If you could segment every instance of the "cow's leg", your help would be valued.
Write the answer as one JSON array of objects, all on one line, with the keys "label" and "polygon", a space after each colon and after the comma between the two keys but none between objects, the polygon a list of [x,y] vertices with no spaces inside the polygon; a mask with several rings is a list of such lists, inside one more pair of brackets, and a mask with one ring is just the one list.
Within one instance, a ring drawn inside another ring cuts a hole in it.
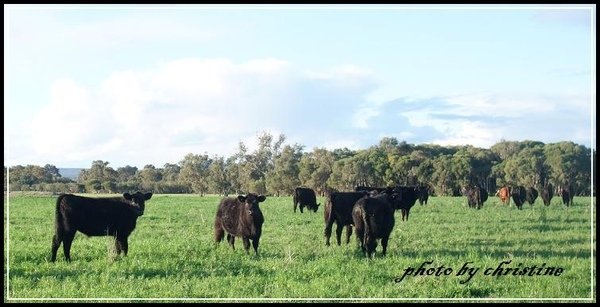
[{"label": "cow's leg", "polygon": [[72,231],[68,231],[63,234],[63,249],[65,256],[66,261],[70,262],[71,261],[70,252],[71,247],[76,231],[74,230],[70,230]]},{"label": "cow's leg", "polygon": [[406,214],[406,210],[405,209],[401,209],[401,214],[403,222],[405,219]]},{"label": "cow's leg", "polygon": [[258,255],[258,251],[257,251],[258,249],[260,237],[255,237],[257,238],[253,239],[252,243],[255,253],[255,255]]},{"label": "cow's leg", "polygon": [[221,223],[217,220],[215,221],[214,230],[214,238],[216,243],[220,243],[221,242],[223,238],[225,233],[223,228],[221,227]]},{"label": "cow's leg", "polygon": [[293,205],[294,211],[295,214],[296,212],[298,203],[295,201],[294,202],[294,207]]},{"label": "cow's leg", "polygon": [[127,256],[128,250],[128,237],[126,236],[117,236],[117,241],[120,246],[121,251],[123,252],[124,256]]},{"label": "cow's leg", "polygon": [[248,237],[243,237],[243,245],[245,250],[247,254],[249,253],[250,243],[250,241]]},{"label": "cow's leg", "polygon": [[332,232],[333,221],[332,219],[327,221],[324,232],[325,234],[326,242],[326,246],[329,246],[330,244],[330,239]]},{"label": "cow's leg", "polygon": [[301,202],[299,208],[301,213],[303,213],[304,204],[302,203]]},{"label": "cow's leg", "polygon": [[382,255],[384,256],[386,255],[387,247],[389,238],[389,234],[388,236],[384,236],[381,240],[382,248],[383,250]]},{"label": "cow's leg", "polygon": [[235,236],[231,235],[232,234],[227,234],[227,240],[229,243],[229,245],[233,248],[231,249],[235,249],[234,246]]},{"label": "cow's leg", "polygon": [[349,244],[351,235],[352,233],[352,227],[351,225],[347,225],[346,228],[346,244]]},{"label": "cow's leg", "polygon": [[57,233],[53,236],[52,245],[51,261],[54,262],[55,262],[57,253],[57,251],[63,239],[62,232],[63,231],[57,231]]},{"label": "cow's leg", "polygon": [[120,255],[121,251],[122,251],[122,247],[121,243],[117,237],[115,235],[115,244],[116,254],[119,255]]},{"label": "cow's leg", "polygon": [[340,223],[337,223],[336,230],[336,237],[338,246],[342,245],[341,244],[341,237],[343,229],[344,226]]}]

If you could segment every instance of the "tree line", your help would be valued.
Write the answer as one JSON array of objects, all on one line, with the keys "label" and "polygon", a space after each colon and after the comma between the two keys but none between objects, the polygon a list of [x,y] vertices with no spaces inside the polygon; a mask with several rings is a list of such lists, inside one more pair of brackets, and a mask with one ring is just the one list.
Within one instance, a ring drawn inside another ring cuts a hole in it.
[{"label": "tree line", "polygon": [[[306,153],[302,144],[285,144],[285,134],[275,137],[265,131],[258,136],[258,148],[251,153],[243,142],[239,143],[236,153],[229,157],[214,155],[188,153],[179,163],[166,163],[161,169],[149,164],[140,169],[129,165],[115,169],[110,166],[108,161],[94,160],[90,168],[82,170],[76,182],[61,176],[56,166],[48,164],[42,167],[34,165],[10,167],[10,191],[47,191],[57,193],[120,193],[140,190],[158,193],[185,193],[229,195],[252,192],[270,195],[290,195],[297,186],[304,186],[312,188],[322,195],[328,189],[343,191],[353,190],[355,186],[428,185],[434,196],[460,196],[460,188],[470,185],[480,185],[492,193],[504,185],[520,185],[539,188],[547,182],[556,186],[571,183],[577,195],[595,195],[595,182],[590,186],[592,176],[591,161],[595,159],[596,151],[569,141],[547,144],[537,141],[511,141],[503,140],[486,149],[470,146],[444,146],[429,144],[415,145],[389,137],[382,138],[379,143],[368,148],[356,150],[315,148]],[[7,183],[7,169],[5,165],[4,178]]]}]

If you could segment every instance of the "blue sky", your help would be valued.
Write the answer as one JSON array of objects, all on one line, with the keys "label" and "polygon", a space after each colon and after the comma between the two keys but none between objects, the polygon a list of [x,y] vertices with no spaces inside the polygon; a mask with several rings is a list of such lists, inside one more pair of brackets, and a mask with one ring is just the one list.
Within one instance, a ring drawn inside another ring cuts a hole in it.
[{"label": "blue sky", "polygon": [[307,152],[316,147],[361,149],[375,144],[385,135],[414,144],[471,145],[487,148],[501,140],[569,141],[595,148],[595,28],[595,5],[519,5],[505,6],[411,5],[251,5],[5,5],[5,165],[53,164],[59,167],[89,167],[94,159],[108,161],[112,167],[177,164],[188,153],[231,156],[240,140],[253,148],[258,133],[286,134],[286,144],[301,143]]}]

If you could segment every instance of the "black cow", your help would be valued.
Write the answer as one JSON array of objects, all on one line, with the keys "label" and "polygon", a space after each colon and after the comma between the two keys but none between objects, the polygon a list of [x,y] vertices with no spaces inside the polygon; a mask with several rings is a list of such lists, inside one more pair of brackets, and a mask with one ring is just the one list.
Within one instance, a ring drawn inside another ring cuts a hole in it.
[{"label": "black cow", "polygon": [[62,194],[57,198],[55,216],[55,234],[52,241],[51,258],[52,263],[56,260],[57,250],[62,242],[66,261],[71,261],[70,251],[73,240],[77,231],[89,236],[115,236],[115,245],[118,256],[122,252],[126,257],[128,250],[128,237],[136,227],[137,218],[143,215],[145,208],[145,201],[152,197],[152,193],[145,193],[137,192],[134,194],[124,193],[123,197],[101,198],[94,198],[78,196],[71,194]]},{"label": "black cow", "polygon": [[540,196],[542,199],[544,203],[544,205],[549,206],[553,197],[553,187],[551,184],[547,184],[541,189]]},{"label": "black cow", "polygon": [[399,202],[396,202],[396,209],[401,211],[402,219],[407,221],[409,216],[410,210],[414,205],[419,197],[420,193],[419,191],[419,187],[415,186],[397,186],[393,188],[393,192],[398,193],[400,196]]},{"label": "black cow", "polygon": [[572,187],[569,185],[564,185],[559,187],[559,193],[561,196],[563,203],[564,204],[568,207],[573,204],[573,199],[574,195]]},{"label": "black cow", "polygon": [[336,232],[336,236],[338,245],[341,245],[341,236],[344,226],[346,226],[346,244],[348,244],[351,237],[353,220],[352,219],[352,210],[355,203],[360,199],[368,196],[368,192],[364,191],[362,192],[333,192],[328,196],[324,212],[325,226],[325,230],[324,232],[326,240],[326,245],[329,246],[333,223],[337,223]]},{"label": "black cow", "polygon": [[418,189],[419,194],[418,197],[419,203],[422,205],[426,205],[428,200],[429,194],[429,188],[426,186],[419,186]]},{"label": "black cow", "polygon": [[352,216],[355,227],[356,236],[362,250],[368,258],[372,258],[377,245],[377,239],[381,239],[381,243],[383,250],[383,255],[386,256],[387,245],[389,238],[395,223],[394,213],[395,209],[398,205],[400,195],[396,193],[390,194],[383,192],[373,197],[365,197],[358,200],[353,207]]},{"label": "black cow", "polygon": [[297,187],[294,192],[293,198],[294,206],[294,213],[296,210],[299,203],[300,212],[303,213],[303,208],[306,207],[310,210],[317,212],[320,203],[317,204],[316,200],[316,196],[315,191],[309,188]]},{"label": "black cow", "polygon": [[474,186],[472,187],[467,187],[464,189],[464,193],[467,198],[468,206],[471,208],[481,209],[484,203],[488,198],[488,191],[483,188],[478,186]]},{"label": "black cow", "polygon": [[535,188],[531,187],[527,187],[529,188],[526,188],[526,201],[531,205],[533,205],[538,196],[538,192]]},{"label": "black cow", "polygon": [[220,243],[227,232],[227,240],[232,248],[235,249],[234,246],[235,237],[241,237],[243,241],[245,251],[249,254],[250,242],[251,239],[256,256],[262,231],[262,226],[264,222],[264,218],[262,213],[258,204],[267,198],[263,195],[259,195],[250,193],[245,196],[240,195],[236,198],[226,197],[222,199],[218,207],[214,223],[215,239],[216,243]]},{"label": "black cow", "polygon": [[526,189],[522,186],[513,186],[515,187],[510,188],[511,196],[514,202],[516,207],[521,211],[522,207],[526,200]]}]

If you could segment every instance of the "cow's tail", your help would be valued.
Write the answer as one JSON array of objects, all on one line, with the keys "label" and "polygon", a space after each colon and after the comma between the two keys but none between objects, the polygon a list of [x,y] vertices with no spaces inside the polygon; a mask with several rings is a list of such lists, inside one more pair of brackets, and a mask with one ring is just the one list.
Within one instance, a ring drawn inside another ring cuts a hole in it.
[{"label": "cow's tail", "polygon": [[60,206],[60,205],[63,200],[67,195],[65,194],[61,194],[57,199],[56,203],[55,214],[55,228],[56,234],[59,234],[59,231],[63,228],[59,226],[62,225],[63,225],[63,217],[61,213]]},{"label": "cow's tail", "polygon": [[361,208],[360,213],[363,220],[363,230],[364,228],[363,244],[366,248],[368,242],[370,242],[371,236],[371,226],[368,220],[366,211],[365,204],[362,204],[360,210]]}]

